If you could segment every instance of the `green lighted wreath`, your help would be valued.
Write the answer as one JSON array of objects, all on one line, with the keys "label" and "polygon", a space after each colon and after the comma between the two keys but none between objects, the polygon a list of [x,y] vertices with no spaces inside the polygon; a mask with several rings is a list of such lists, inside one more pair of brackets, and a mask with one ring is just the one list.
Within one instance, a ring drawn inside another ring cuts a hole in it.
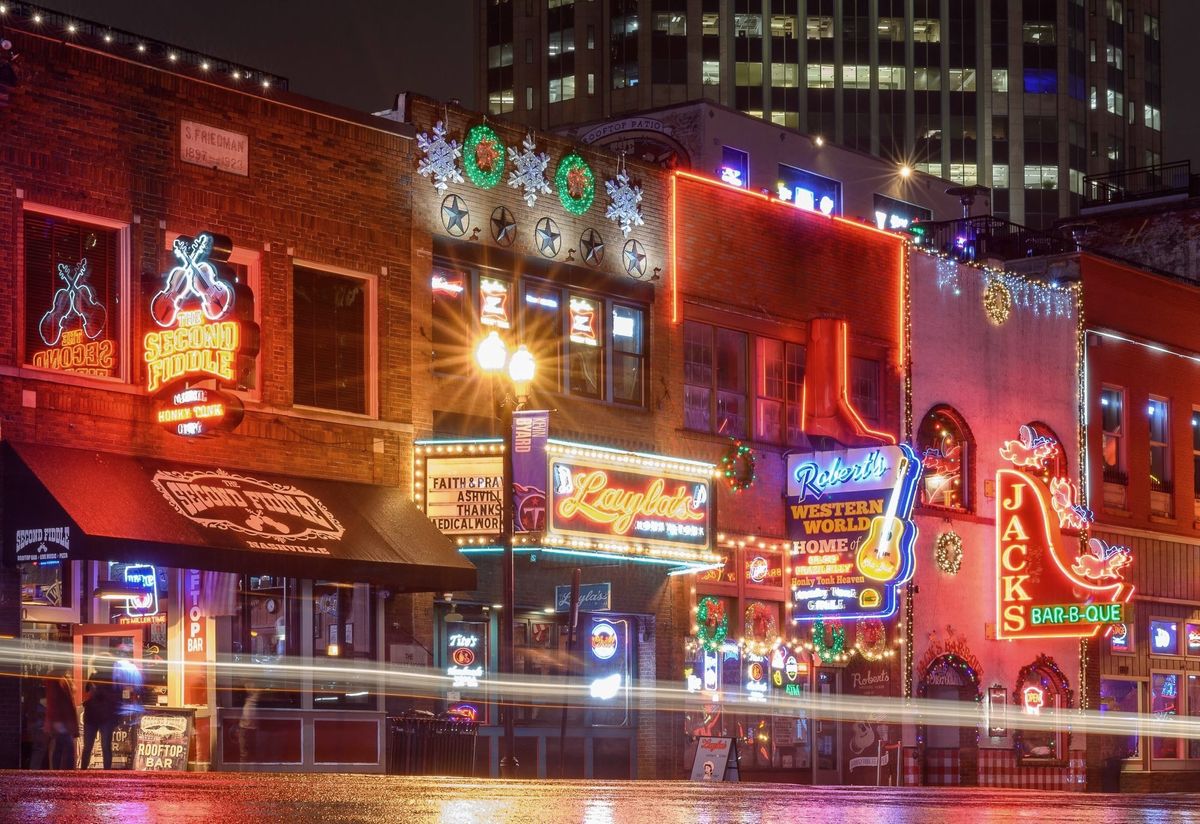
[{"label": "green lighted wreath", "polygon": [[825,624],[824,619],[817,619],[813,625],[813,648],[823,663],[827,664],[831,663],[845,651],[845,628],[839,623],[834,624],[832,630],[832,646],[827,645],[825,638]]},{"label": "green lighted wreath", "polygon": [[564,208],[575,215],[582,215],[591,207],[595,194],[595,179],[592,171],[586,162],[579,154],[573,152],[560,159],[556,170],[555,183],[558,194]]},{"label": "green lighted wreath", "polygon": [[722,474],[732,491],[737,492],[749,489],[756,480],[756,465],[757,459],[750,447],[739,439],[733,437],[729,449],[721,458]]},{"label": "green lighted wreath", "polygon": [[[728,629],[729,617],[723,603],[717,598],[710,596],[704,596],[699,600],[697,608],[697,625],[696,634],[698,642],[707,650],[712,651],[719,649],[726,639]],[[710,617],[714,619],[716,625],[713,629],[709,629]]]},{"label": "green lighted wreath", "polygon": [[473,184],[481,188],[492,188],[498,184],[503,174],[505,163],[505,147],[496,132],[485,123],[474,125],[468,132],[463,147],[464,168],[466,175]]}]

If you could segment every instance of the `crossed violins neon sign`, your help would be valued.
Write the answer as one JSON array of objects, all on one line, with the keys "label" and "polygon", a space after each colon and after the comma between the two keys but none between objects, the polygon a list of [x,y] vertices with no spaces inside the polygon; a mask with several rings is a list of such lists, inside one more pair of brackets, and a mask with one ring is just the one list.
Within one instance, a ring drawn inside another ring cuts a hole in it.
[{"label": "crossed violins neon sign", "polygon": [[240,389],[249,388],[253,380],[253,359],[258,347],[257,326],[253,321],[253,296],[247,286],[235,282],[227,263],[232,246],[227,238],[203,232],[194,238],[178,237],[171,246],[176,263],[163,277],[163,285],[150,300],[150,315],[160,329],[147,332],[143,340],[143,358],[146,365],[146,388],[159,399],[156,419],[176,435],[199,436],[215,429],[231,429],[241,420],[240,402],[214,388],[204,390],[201,404],[189,390],[201,381],[214,380],[218,386]]},{"label": "crossed violins neon sign", "polygon": [[[51,306],[42,316],[38,325],[39,337],[47,348],[33,354],[32,362],[37,367],[67,370],[105,376],[110,375],[115,365],[115,342],[107,339],[101,340],[107,324],[107,311],[96,295],[88,280],[90,271],[85,257],[73,266],[63,263],[57,264],[57,276],[65,285],[56,289],[52,297]],[[78,328],[70,329],[77,317]]]},{"label": "crossed violins neon sign", "polygon": [[[1051,478],[1047,483],[1026,470],[1043,471],[1055,450],[1054,440],[1024,431],[1020,440],[1006,442],[999,453],[1013,465],[997,470],[997,638],[1093,637],[1105,626],[1110,628],[1125,621],[1125,605],[1133,595],[1134,587],[1124,582],[1125,569],[1133,562],[1130,550],[1085,535],[1093,514],[1078,502],[1076,486],[1064,478]],[[1067,552],[1064,529],[1080,533],[1089,550],[1082,554]]]}]

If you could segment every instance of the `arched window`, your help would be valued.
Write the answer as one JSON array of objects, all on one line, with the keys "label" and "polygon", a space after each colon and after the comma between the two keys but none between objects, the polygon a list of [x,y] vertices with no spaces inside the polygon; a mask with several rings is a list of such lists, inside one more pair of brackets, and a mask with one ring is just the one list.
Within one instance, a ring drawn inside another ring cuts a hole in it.
[{"label": "arched window", "polygon": [[1032,421],[1028,425],[1033,432],[1035,437],[1047,438],[1054,442],[1055,448],[1051,456],[1047,459],[1041,472],[1042,479],[1048,483],[1051,478],[1064,478],[1069,479],[1069,466],[1065,448],[1056,433],[1047,425],[1039,421]]},{"label": "arched window", "polygon": [[959,413],[947,406],[935,406],[922,419],[917,432],[917,449],[922,457],[924,472],[920,499],[924,505],[966,510],[971,507],[972,460],[973,440]]},{"label": "arched window", "polygon": [[1044,723],[1048,718],[1054,723],[1048,728],[1041,725],[1037,728],[1024,727],[1019,723],[1015,724],[1014,740],[1019,761],[1052,762],[1066,762],[1069,738],[1065,720],[1072,698],[1067,677],[1050,656],[1042,655],[1022,669],[1018,675],[1013,696],[1013,701],[1019,715],[1038,716]]}]

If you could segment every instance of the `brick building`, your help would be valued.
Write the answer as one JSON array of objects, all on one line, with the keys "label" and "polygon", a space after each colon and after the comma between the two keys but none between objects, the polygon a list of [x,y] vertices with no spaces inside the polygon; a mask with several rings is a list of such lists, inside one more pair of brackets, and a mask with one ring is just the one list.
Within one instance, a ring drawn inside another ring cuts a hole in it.
[{"label": "brick building", "polygon": [[[401,184],[415,150],[410,127],[297,98],[247,70],[90,27],[68,42],[22,28],[15,19],[9,33],[21,55],[18,77],[1,112],[0,203],[4,338],[0,353],[0,391],[5,455],[3,633],[20,638],[28,650],[75,649],[72,677],[78,702],[90,671],[116,671],[120,657],[139,659],[148,714],[182,708],[196,731],[189,760],[204,768],[383,770],[386,709],[399,709],[382,674],[351,686],[320,666],[406,660],[428,635],[427,617],[405,593],[473,585],[476,573],[408,500],[414,407],[410,323],[413,232],[409,189]],[[39,759],[38,678],[63,660],[38,652],[19,679],[3,678],[3,765],[15,766]],[[291,659],[318,666],[296,682],[279,665]],[[244,667],[217,670],[217,659]]]}]

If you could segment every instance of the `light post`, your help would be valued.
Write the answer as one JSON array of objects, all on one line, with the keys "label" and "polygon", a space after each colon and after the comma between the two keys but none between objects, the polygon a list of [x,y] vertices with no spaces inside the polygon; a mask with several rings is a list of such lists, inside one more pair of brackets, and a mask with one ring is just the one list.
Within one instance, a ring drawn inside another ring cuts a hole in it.
[{"label": "light post", "polygon": [[[515,574],[513,544],[513,529],[514,509],[512,439],[513,412],[522,408],[527,399],[536,366],[533,356],[523,344],[510,354],[506,345],[497,332],[491,331],[476,349],[476,358],[479,369],[490,377],[494,427],[497,423],[502,442],[503,462],[501,500],[501,528],[500,537],[502,545],[503,593],[500,623],[499,671],[504,675],[512,675],[514,663]],[[515,778],[518,765],[515,753],[514,724],[514,704],[509,696],[501,696],[500,707],[504,734],[500,765],[501,777]],[[506,366],[511,393],[502,384]]]}]

